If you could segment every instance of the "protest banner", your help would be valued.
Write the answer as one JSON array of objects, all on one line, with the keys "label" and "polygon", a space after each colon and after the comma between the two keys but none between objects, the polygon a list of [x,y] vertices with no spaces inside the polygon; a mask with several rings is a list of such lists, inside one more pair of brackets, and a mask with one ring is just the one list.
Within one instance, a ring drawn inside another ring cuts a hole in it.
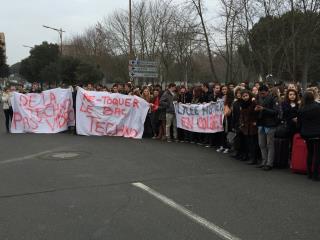
[{"label": "protest banner", "polygon": [[174,103],[177,122],[177,127],[183,129],[187,130],[191,132],[208,133],[213,133],[220,132],[224,130],[223,126],[224,110],[224,101],[219,101],[214,103],[200,104],[199,105],[195,104],[186,104]]},{"label": "protest banner", "polygon": [[150,106],[145,100],[136,96],[129,96],[121,94],[103,92],[87,91],[79,87],[77,94],[76,109],[77,131],[78,135],[115,136],[120,136],[128,138],[134,138],[138,139],[142,138],[144,127],[144,123]]},{"label": "protest banner", "polygon": [[13,111],[13,117],[11,127],[11,133],[56,133],[67,130],[69,126],[74,126],[75,124],[73,105],[72,97],[72,93],[70,89],[65,89],[58,88],[50,90],[44,91],[41,93],[36,93],[22,94],[14,92],[11,99]]}]

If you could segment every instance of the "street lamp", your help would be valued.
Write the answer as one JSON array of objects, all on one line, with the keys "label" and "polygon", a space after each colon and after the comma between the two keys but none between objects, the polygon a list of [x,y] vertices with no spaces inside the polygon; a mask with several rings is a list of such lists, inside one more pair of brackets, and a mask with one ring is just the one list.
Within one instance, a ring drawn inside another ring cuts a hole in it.
[{"label": "street lamp", "polygon": [[132,44],[133,46],[132,35],[132,0],[129,0],[129,52],[130,50],[129,54],[129,58],[131,58],[128,60],[132,60],[134,56],[133,55],[133,48]]},{"label": "street lamp", "polygon": [[63,33],[66,31],[62,30],[62,28],[59,29],[51,27],[44,25],[42,26],[45,28],[47,28],[58,32],[59,33],[60,41],[60,50],[61,56],[63,51],[62,48],[62,41]]},{"label": "street lamp", "polygon": [[22,45],[23,47],[33,49],[33,47],[26,45]]}]

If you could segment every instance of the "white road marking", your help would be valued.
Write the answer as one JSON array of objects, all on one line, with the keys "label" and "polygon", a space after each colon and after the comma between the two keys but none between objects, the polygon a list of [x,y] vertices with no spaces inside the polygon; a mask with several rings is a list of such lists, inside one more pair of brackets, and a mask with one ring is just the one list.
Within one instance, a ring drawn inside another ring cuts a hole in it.
[{"label": "white road marking", "polygon": [[21,157],[9,159],[1,161],[0,162],[0,166],[1,164],[5,164],[12,163],[22,161],[34,158],[42,155],[51,153],[55,151],[56,150],[48,150],[50,151],[45,151],[29,155]]},{"label": "white road marking", "polygon": [[221,238],[225,240],[241,240],[241,239],[233,235],[227,231],[218,226],[211,222],[196,214],[182,206],[172,200],[161,194],[149,187],[139,182],[135,183],[132,183],[132,185],[148,193],[162,202],[167,205],[171,207],[189,218],[195,222],[210,230]]}]

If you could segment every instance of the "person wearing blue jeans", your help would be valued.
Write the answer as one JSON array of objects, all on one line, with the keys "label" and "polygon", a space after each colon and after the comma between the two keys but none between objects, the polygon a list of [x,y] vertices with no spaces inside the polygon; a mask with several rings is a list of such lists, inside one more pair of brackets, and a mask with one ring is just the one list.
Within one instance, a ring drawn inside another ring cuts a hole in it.
[{"label": "person wearing blue jeans", "polygon": [[273,166],[275,149],[274,148],[274,137],[276,129],[279,123],[279,116],[280,110],[279,105],[279,101],[278,97],[273,95],[269,90],[268,86],[262,85],[259,89],[259,94],[257,98],[257,104],[255,110],[258,114],[258,122],[257,120],[259,145],[261,152],[262,158],[262,162],[258,167],[266,171],[271,170]]}]

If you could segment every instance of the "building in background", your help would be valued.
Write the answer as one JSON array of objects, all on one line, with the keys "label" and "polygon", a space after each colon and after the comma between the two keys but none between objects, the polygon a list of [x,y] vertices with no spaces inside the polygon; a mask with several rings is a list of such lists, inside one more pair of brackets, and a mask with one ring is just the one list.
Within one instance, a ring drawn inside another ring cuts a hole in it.
[{"label": "building in background", "polygon": [[[5,56],[4,61],[5,61],[4,63],[5,64],[7,59],[6,54],[6,49],[5,38],[5,34],[2,32],[0,32],[0,47],[1,51],[3,48],[4,56]],[[0,78],[0,91],[5,85],[6,87],[6,80],[7,82],[6,78],[1,78],[1,75]],[[3,64],[3,58],[2,61],[1,60],[0,65],[2,65]]]},{"label": "building in background", "polygon": [[4,51],[5,57],[6,55],[6,47],[5,40],[5,36],[3,32],[0,32],[0,49],[1,47]]}]

